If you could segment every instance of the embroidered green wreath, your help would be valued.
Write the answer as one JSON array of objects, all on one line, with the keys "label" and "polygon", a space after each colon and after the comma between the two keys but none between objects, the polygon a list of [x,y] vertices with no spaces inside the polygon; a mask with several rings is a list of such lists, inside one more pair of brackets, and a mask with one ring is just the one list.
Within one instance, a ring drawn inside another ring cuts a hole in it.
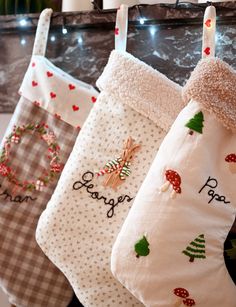
[{"label": "embroidered green wreath", "polygon": [[[41,191],[51,182],[55,179],[57,173],[60,173],[62,170],[62,165],[59,156],[60,148],[56,141],[56,138],[53,132],[48,131],[48,125],[44,123],[38,123],[36,124],[29,124],[18,127],[14,126],[13,132],[7,137],[4,143],[2,151],[0,157],[0,175],[8,179],[8,181],[15,185],[15,188],[20,188],[23,190],[35,191],[33,190]],[[45,171],[36,181],[20,181],[17,177],[13,169],[9,165],[11,161],[10,156],[10,150],[13,143],[18,144],[21,140],[25,133],[34,133],[39,135],[39,137],[47,143],[49,153],[48,157],[50,161],[49,164],[50,166],[49,171]]]}]

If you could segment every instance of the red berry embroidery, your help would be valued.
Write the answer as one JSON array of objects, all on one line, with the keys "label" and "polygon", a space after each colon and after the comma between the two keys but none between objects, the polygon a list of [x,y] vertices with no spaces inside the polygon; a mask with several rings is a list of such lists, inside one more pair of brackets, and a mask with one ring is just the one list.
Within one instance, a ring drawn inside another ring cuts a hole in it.
[{"label": "red berry embroidery", "polygon": [[115,28],[115,35],[119,35],[119,28]]},{"label": "red berry embroidery", "polygon": [[35,81],[32,81],[32,86],[35,87],[39,84]]},{"label": "red berry embroidery", "polygon": [[34,61],[32,64],[32,67],[35,67],[36,65]]}]

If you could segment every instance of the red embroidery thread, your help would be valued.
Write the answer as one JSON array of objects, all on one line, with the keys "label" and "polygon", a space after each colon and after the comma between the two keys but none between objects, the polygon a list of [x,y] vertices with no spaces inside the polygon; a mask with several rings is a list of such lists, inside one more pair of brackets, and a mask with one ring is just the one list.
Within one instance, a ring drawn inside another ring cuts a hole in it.
[{"label": "red embroidery thread", "polygon": [[[60,149],[55,136],[53,132],[47,131],[48,125],[44,123],[39,123],[37,124],[30,124],[16,127],[15,125],[13,131],[6,139],[1,153],[0,160],[0,175],[7,178],[9,182],[15,185],[15,189],[20,188],[24,190],[34,191],[32,190],[42,191],[55,177],[55,173],[60,173],[63,167],[60,161],[59,155]],[[9,166],[10,158],[10,151],[12,143],[19,144],[22,138],[25,133],[35,133],[39,135],[39,137],[47,143],[48,147],[50,161],[49,166],[49,171],[47,170],[35,181],[20,181],[17,177],[13,169]]]}]

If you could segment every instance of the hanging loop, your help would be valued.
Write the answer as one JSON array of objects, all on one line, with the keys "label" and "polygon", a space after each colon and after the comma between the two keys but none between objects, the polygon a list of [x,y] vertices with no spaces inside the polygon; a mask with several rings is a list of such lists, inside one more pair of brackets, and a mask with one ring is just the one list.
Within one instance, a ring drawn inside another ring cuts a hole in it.
[{"label": "hanging loop", "polygon": [[214,57],[215,55],[215,42],[216,22],[216,10],[214,6],[213,5],[209,5],[206,9],[204,14],[203,25],[203,30],[202,49],[202,58],[210,57]]},{"label": "hanging loop", "polygon": [[35,40],[33,50],[33,55],[40,55],[45,56],[46,49],[47,43],[48,35],[50,24],[51,14],[52,16],[53,10],[51,9],[44,9],[40,15],[36,32]]},{"label": "hanging loop", "polygon": [[126,51],[127,41],[128,20],[128,6],[123,4],[117,10],[116,22],[115,31],[115,49],[121,51]]}]

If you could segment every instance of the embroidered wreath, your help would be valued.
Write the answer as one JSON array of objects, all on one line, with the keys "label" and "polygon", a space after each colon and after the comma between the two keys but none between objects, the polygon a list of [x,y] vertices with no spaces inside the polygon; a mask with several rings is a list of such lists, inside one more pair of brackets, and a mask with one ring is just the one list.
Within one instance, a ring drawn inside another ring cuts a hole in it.
[{"label": "embroidered wreath", "polygon": [[[15,186],[20,188],[24,190],[35,191],[33,190],[41,191],[52,181],[55,179],[57,173],[61,172],[63,167],[60,161],[59,154],[60,148],[56,141],[56,138],[53,132],[48,131],[48,125],[44,123],[38,123],[36,124],[30,124],[16,127],[15,125],[13,131],[7,138],[4,143],[2,151],[0,157],[0,175],[7,178],[9,182],[13,183]],[[25,133],[33,133],[38,134],[40,138],[46,142],[48,146],[48,159],[50,160],[49,165],[49,170],[44,170],[43,174],[35,181],[20,181],[17,177],[13,169],[9,166],[10,158],[10,151],[12,143],[19,144],[22,138]]]}]

